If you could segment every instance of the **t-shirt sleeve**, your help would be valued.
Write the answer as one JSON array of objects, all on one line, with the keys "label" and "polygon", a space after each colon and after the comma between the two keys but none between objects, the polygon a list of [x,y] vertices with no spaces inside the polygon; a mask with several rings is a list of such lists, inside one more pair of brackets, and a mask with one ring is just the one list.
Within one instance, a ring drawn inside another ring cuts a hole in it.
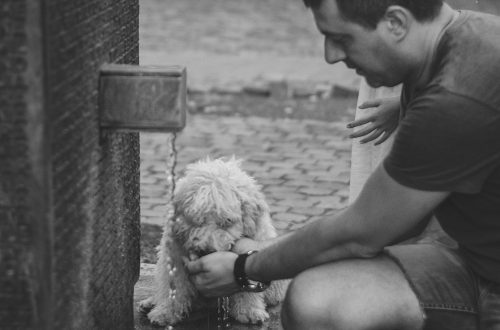
[{"label": "t-shirt sleeve", "polygon": [[416,98],[407,105],[405,116],[402,120],[391,151],[384,161],[384,167],[390,176],[402,185],[421,190],[434,191],[447,191],[465,193],[475,193],[479,192],[484,181],[493,170],[500,162],[500,110],[492,108],[475,100],[449,92],[441,88],[436,88]]}]

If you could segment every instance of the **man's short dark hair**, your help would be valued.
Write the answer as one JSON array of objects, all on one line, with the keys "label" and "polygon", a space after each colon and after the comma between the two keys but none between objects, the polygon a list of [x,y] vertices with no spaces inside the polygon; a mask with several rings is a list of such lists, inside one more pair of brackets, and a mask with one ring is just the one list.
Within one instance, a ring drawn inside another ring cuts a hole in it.
[{"label": "man's short dark hair", "polygon": [[[392,5],[398,5],[407,8],[414,16],[417,20],[422,22],[431,20],[437,16],[443,4],[443,0],[335,0],[339,9],[340,14],[347,20],[355,22],[369,28],[375,29],[378,23],[383,17],[388,7]],[[316,8],[325,0],[303,0],[307,7]]]}]

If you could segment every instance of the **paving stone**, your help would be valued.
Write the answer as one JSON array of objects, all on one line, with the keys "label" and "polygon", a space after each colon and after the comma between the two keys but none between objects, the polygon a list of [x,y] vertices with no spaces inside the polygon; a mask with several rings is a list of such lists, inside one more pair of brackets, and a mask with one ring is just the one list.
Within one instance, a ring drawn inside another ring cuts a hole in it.
[{"label": "paving stone", "polygon": [[333,181],[333,179],[335,179],[339,176],[337,175],[333,175],[328,172],[329,171],[324,171],[312,169],[312,170],[307,171],[307,174],[310,176],[314,177],[314,181],[329,180]]},{"label": "paving stone", "polygon": [[277,213],[284,213],[289,211],[290,207],[291,206],[285,205],[284,205],[281,203],[275,203],[273,204],[269,204],[270,208],[270,212],[274,214]]},{"label": "paving stone", "polygon": [[352,142],[349,140],[345,141],[331,140],[327,142],[326,141],[326,146],[332,148],[337,151],[343,151],[350,152],[352,147]]},{"label": "paving stone", "polygon": [[344,183],[333,181],[330,177],[327,182],[327,180],[315,180],[312,184],[315,186],[322,188],[329,189],[333,190],[333,192],[337,193],[341,190],[343,190],[348,189],[348,185]]},{"label": "paving stone", "polygon": [[287,213],[277,213],[273,215],[273,220],[274,218],[275,223],[285,223],[287,224],[292,222],[294,223],[298,223],[306,221],[308,217],[304,215],[291,213],[289,212],[285,212]]},{"label": "paving stone", "polygon": [[268,161],[270,162],[266,162],[266,166],[273,168],[281,169],[286,170],[292,170],[296,168],[297,164],[293,163],[294,162],[278,161]]},{"label": "paving stone", "polygon": [[341,209],[347,206],[347,204],[341,196],[337,195],[332,195],[324,198],[316,205],[315,206],[319,208],[328,209]]},{"label": "paving stone", "polygon": [[296,176],[298,177],[294,179],[287,179],[285,180],[283,179],[284,182],[282,184],[283,186],[294,187],[307,187],[312,186],[310,185],[314,183],[312,181],[308,180],[301,179],[300,176]]},{"label": "paving stone", "polygon": [[263,189],[268,193],[269,193],[277,195],[283,194],[294,193],[298,191],[297,188],[293,187],[281,186],[267,186]]},{"label": "paving stone", "polygon": [[306,163],[302,163],[297,165],[297,168],[299,168],[308,172],[308,174],[311,170],[320,171],[323,173],[329,171],[329,170],[332,166],[332,161],[331,156],[327,161],[321,160],[323,161],[313,158],[307,158],[311,160],[310,161]]},{"label": "paving stone", "polygon": [[331,195],[334,191],[333,189],[328,189],[316,187],[312,186],[313,187],[305,187],[299,188],[299,192],[307,195],[318,196],[327,196]]},{"label": "paving stone", "polygon": [[[287,186],[287,185],[284,179],[276,178],[278,179],[270,178],[262,179],[264,178],[260,179],[258,179],[258,184],[260,184],[262,186],[279,186],[284,185],[282,186]],[[256,177],[258,174],[259,173],[256,173]]]},{"label": "paving stone", "polygon": [[310,182],[309,185],[315,180],[315,176],[310,175],[306,172],[308,171],[303,171],[303,173],[297,174],[290,173],[282,175],[281,177],[286,180],[289,181],[300,180],[298,181]]},{"label": "paving stone", "polygon": [[280,205],[285,205],[285,209],[286,208],[294,207],[303,208],[311,208],[315,207],[316,204],[318,204],[318,201],[314,199],[305,197],[307,198],[300,199],[292,202],[288,202],[285,204],[282,202],[281,201]]},{"label": "paving stone", "polygon": [[294,202],[294,206],[288,211],[291,213],[308,216],[313,216],[320,215],[326,212],[326,210],[320,207],[316,206],[306,208],[302,207],[296,207]]}]

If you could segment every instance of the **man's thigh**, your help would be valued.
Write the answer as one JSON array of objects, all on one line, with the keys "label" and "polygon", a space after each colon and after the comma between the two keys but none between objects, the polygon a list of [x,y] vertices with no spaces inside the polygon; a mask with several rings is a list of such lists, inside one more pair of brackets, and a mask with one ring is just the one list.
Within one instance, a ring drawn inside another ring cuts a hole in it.
[{"label": "man's thigh", "polygon": [[478,305],[480,288],[477,278],[467,266],[456,250],[433,244],[415,244],[413,245],[400,245],[387,248],[386,252],[401,268],[414,292],[418,298],[420,306],[424,309],[426,318],[424,330],[473,330],[478,329],[479,311]]},{"label": "man's thigh", "polygon": [[[289,294],[299,307],[292,311],[297,318],[296,322],[301,322],[305,319],[315,320],[326,315],[329,319],[323,320],[320,328],[317,324],[315,328],[363,329],[407,329],[416,330],[422,328],[424,317],[417,298],[400,269],[395,262],[386,256],[381,256],[373,259],[352,259],[335,262],[310,269],[298,275],[292,283]],[[312,328],[315,324],[302,323],[298,328]],[[322,326],[330,323],[330,327]],[[308,317],[315,313],[315,317]],[[303,313],[301,317],[297,315]]]}]

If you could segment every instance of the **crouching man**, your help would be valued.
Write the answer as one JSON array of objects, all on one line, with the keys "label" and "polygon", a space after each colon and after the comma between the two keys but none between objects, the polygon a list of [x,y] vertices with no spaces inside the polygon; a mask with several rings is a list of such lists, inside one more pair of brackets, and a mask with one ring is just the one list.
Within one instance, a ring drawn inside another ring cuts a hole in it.
[{"label": "crouching man", "polygon": [[[404,114],[391,150],[381,165],[370,177],[356,201],[336,217],[321,219],[273,242],[258,243],[242,240],[236,248],[241,252],[252,245],[261,250],[252,254],[215,253],[187,264],[192,280],[200,291],[207,296],[227,295],[240,290],[241,279],[264,282],[285,278],[293,278],[281,313],[284,329],[451,329],[500,329],[500,19],[495,16],[466,11],[456,11],[439,0],[303,0],[311,9],[320,32],[325,36],[325,60],[332,64],[342,61],[363,76],[372,87],[404,85],[400,103]],[[430,244],[394,245],[418,231],[430,214],[436,216],[442,227],[459,245],[455,248]]]}]

